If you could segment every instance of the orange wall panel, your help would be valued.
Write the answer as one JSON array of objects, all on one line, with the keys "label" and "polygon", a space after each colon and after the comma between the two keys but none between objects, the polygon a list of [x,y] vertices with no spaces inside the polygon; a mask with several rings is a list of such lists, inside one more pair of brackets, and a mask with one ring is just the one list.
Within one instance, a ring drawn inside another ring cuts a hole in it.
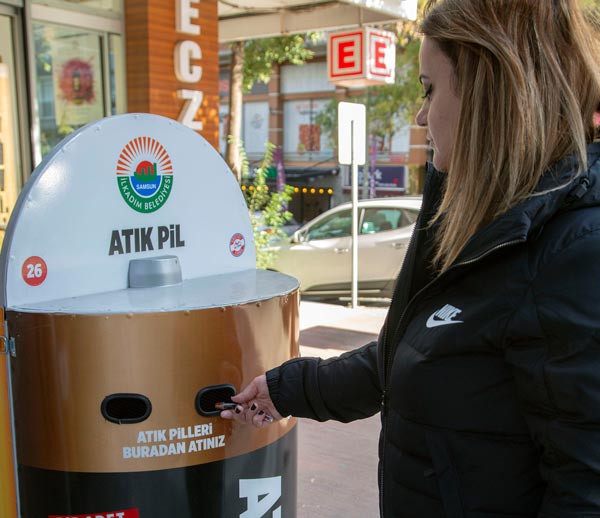
[{"label": "orange wall panel", "polygon": [[[6,355],[0,354],[0,517],[5,518],[16,518],[17,514],[15,479],[15,471],[13,461],[12,432],[10,413],[10,406],[8,384],[8,364]],[[0,318],[3,323],[3,311],[0,311]],[[2,345],[6,348],[6,343]]]},{"label": "orange wall panel", "polygon": [[[218,17],[216,0],[205,0],[191,5],[199,11],[199,16],[190,22],[200,27],[200,35],[195,35],[177,32],[175,7],[178,0],[167,2],[163,0],[126,0],[125,7],[127,59],[128,112],[153,113],[177,120],[183,112],[186,101],[178,97],[178,90],[190,90],[201,92],[203,97],[200,107],[194,114],[194,120],[202,122],[202,129],[197,131],[214,146],[218,148],[219,124],[218,110],[219,106],[218,87],[219,70],[218,61]],[[176,44],[185,41],[193,41],[199,45],[201,52],[201,59],[192,60],[192,64],[202,67],[201,79],[194,83],[188,83],[177,80],[175,69],[175,50]]]}]

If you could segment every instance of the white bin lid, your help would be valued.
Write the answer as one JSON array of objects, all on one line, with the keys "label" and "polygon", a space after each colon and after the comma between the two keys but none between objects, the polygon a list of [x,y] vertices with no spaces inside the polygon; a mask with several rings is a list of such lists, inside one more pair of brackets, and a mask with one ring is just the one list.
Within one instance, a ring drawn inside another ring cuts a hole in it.
[{"label": "white bin lid", "polygon": [[25,305],[24,307],[12,307],[12,311],[22,311],[30,313],[106,314],[166,312],[192,310],[231,306],[247,303],[256,302],[290,294],[298,288],[298,281],[294,278],[277,272],[262,270],[246,270],[246,271],[187,280],[178,285],[152,288],[132,288]]},{"label": "white bin lid", "polygon": [[[248,210],[238,183],[219,153],[199,134],[173,120],[151,114],[130,114],[111,117],[90,124],[75,132],[56,147],[35,170],[20,195],[9,222],[0,257],[1,301],[6,309],[79,308],[84,313],[102,307],[107,311],[174,310],[187,305],[199,307],[264,299],[273,293],[273,287],[255,269],[255,249]],[[177,256],[181,267],[182,284],[177,288],[138,288],[184,294],[183,298],[168,304],[143,305],[141,299],[127,293],[130,260],[166,256]],[[295,280],[282,276],[282,291],[288,291]],[[229,286],[218,296],[207,291]],[[233,296],[237,284],[246,287]],[[197,288],[201,291],[193,297],[187,295]]]}]

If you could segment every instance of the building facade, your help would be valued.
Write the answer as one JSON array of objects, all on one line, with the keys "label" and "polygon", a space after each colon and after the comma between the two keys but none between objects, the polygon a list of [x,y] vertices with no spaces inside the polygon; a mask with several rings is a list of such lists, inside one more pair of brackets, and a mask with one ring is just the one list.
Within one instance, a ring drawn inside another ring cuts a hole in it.
[{"label": "building facade", "polygon": [[[256,83],[250,93],[244,96],[242,122],[242,139],[250,164],[260,163],[265,151],[265,143],[269,141],[282,151],[275,161],[280,160],[284,171],[286,184],[294,186],[294,194],[289,208],[298,222],[308,221],[329,208],[350,199],[350,167],[338,165],[335,135],[327,134],[316,119],[319,112],[328,109],[334,100],[351,102],[365,93],[365,89],[337,87],[328,81],[326,56],[323,48],[317,48],[314,59],[302,66],[286,65],[276,66],[268,84]],[[412,124],[404,124],[398,120],[396,133],[384,139],[367,139],[367,175],[363,178],[363,167],[359,167],[360,196],[365,197],[395,196],[422,193],[424,169],[428,149],[425,130]],[[220,134],[219,149],[224,155],[228,132],[229,52],[222,46],[219,89],[220,103]],[[271,184],[276,185],[274,177]]]},{"label": "building facade", "polygon": [[[54,146],[73,131],[99,118],[129,112],[149,112],[176,119],[202,134],[212,145],[224,151],[227,132],[228,68],[227,54],[219,51],[217,0],[174,0],[0,0],[0,231],[2,235],[22,186],[33,170]],[[296,188],[290,208],[300,223],[349,198],[349,168],[338,165],[333,140],[315,122],[315,117],[333,98],[350,101],[359,91],[336,87],[327,81],[325,56],[322,51],[315,59],[301,67],[282,65],[275,71],[269,85],[259,84],[244,98],[243,139],[250,161],[262,159],[266,142],[270,141],[281,150],[279,161],[285,172],[286,182]],[[419,192],[421,174],[426,152],[425,135],[422,130],[409,126],[399,130],[391,139],[379,142],[369,153],[376,184],[369,188],[365,180],[364,195],[383,196]]]}]

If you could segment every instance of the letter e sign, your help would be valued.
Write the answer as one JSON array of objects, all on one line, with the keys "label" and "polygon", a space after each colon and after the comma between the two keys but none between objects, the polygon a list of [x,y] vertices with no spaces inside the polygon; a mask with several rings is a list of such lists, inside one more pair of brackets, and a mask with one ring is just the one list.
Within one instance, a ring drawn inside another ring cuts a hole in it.
[{"label": "letter e sign", "polygon": [[363,31],[358,30],[347,32],[334,34],[330,36],[328,41],[329,45],[328,53],[329,55],[329,75],[331,80],[342,78],[355,77],[361,77],[364,73],[364,56]]}]

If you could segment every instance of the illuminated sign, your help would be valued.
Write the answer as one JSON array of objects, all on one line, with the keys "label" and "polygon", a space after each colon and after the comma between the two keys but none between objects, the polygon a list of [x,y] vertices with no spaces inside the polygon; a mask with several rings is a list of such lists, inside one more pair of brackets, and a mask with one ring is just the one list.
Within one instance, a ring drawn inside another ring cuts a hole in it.
[{"label": "illuminated sign", "polygon": [[393,33],[367,27],[365,28],[329,34],[327,48],[328,80],[340,86],[357,87],[379,84],[393,84],[395,75],[395,48],[396,38]]}]

